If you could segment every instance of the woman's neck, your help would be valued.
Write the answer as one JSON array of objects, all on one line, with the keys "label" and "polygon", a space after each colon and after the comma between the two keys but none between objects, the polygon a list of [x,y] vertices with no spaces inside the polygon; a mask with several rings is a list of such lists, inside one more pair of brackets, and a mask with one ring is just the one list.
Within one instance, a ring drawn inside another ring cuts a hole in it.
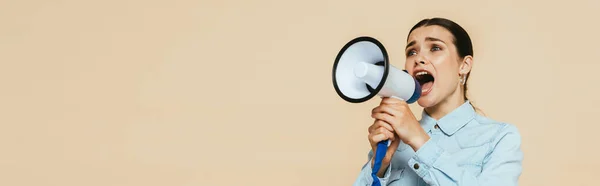
[{"label": "woman's neck", "polygon": [[466,99],[464,97],[461,90],[458,91],[456,91],[451,95],[434,106],[430,107],[424,109],[429,116],[437,120],[439,120],[440,119],[465,103]]}]

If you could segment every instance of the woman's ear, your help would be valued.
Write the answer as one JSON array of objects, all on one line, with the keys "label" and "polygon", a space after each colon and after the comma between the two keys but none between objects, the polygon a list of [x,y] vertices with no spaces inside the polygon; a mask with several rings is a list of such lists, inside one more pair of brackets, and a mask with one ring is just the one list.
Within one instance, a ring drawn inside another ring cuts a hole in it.
[{"label": "woman's ear", "polygon": [[473,57],[469,55],[463,58],[459,71],[459,75],[465,75],[469,73],[471,71],[473,63]]}]

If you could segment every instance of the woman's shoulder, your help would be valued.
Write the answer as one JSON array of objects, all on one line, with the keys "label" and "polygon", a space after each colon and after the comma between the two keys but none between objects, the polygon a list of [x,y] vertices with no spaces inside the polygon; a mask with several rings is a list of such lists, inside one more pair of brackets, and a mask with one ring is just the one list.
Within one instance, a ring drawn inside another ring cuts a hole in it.
[{"label": "woman's shoulder", "polygon": [[487,127],[496,131],[501,132],[501,131],[506,132],[518,132],[518,128],[514,124],[507,122],[496,120],[489,117],[478,114],[476,114],[473,120],[474,121],[473,125]]},{"label": "woman's shoulder", "polygon": [[517,127],[513,124],[492,119],[488,117],[477,114],[472,121],[468,123],[465,127],[458,132],[459,135],[457,136],[459,143],[464,144],[471,144],[467,146],[475,145],[492,144],[496,144],[502,142],[516,143],[520,143],[521,139],[520,133]]}]

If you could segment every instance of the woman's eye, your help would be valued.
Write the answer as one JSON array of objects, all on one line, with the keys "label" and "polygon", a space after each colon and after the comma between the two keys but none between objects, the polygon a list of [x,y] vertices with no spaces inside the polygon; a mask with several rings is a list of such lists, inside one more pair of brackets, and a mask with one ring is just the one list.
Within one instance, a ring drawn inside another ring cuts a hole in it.
[{"label": "woman's eye", "polygon": [[441,50],[441,48],[437,46],[433,46],[431,50],[432,51],[437,51]]},{"label": "woman's eye", "polygon": [[407,56],[411,56],[416,54],[416,51],[412,50],[410,50],[407,54]]}]

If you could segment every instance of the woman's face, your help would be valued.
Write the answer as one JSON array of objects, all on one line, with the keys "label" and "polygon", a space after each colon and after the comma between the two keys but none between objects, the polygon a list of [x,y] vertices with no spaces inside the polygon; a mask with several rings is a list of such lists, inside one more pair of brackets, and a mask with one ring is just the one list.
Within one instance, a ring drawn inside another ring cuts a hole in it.
[{"label": "woman's face", "polygon": [[448,30],[440,26],[433,25],[429,26],[420,27],[412,31],[408,37],[406,51],[405,49],[406,58],[405,69],[421,83],[422,91],[421,97],[418,101],[419,105],[425,108],[435,106],[444,101],[452,95],[460,94],[460,79],[459,68],[462,60],[458,55],[456,47],[453,43],[454,37]]}]

